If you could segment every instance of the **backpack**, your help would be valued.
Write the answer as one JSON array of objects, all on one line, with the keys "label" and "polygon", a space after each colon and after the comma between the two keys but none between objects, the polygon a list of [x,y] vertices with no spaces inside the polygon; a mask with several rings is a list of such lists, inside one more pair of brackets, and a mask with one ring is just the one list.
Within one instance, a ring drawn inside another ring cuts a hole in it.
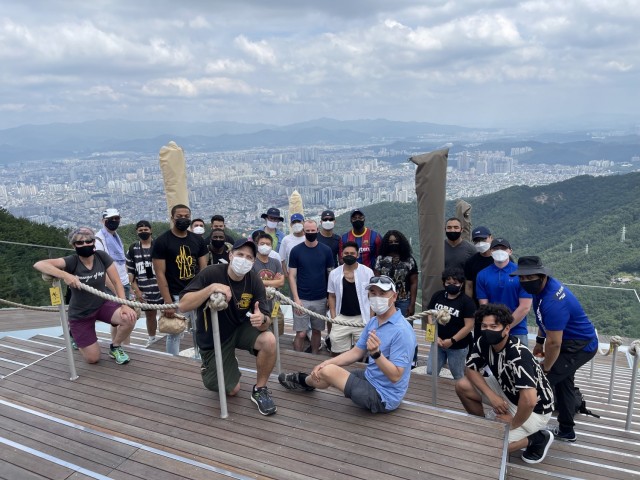
[{"label": "backpack", "polygon": [[583,394],[580,391],[578,387],[574,387],[575,407],[575,411],[574,416],[579,413],[595,417],[596,418],[600,418],[600,416],[594,413],[586,408],[586,401]]}]

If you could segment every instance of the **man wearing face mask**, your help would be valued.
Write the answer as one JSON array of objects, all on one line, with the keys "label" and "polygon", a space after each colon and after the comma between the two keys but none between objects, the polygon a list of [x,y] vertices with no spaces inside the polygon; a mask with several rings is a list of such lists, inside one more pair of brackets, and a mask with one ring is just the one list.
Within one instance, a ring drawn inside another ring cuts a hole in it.
[{"label": "man wearing face mask", "polygon": [[509,260],[512,250],[509,241],[503,238],[495,238],[492,242],[490,248],[493,261],[491,265],[479,272],[476,281],[477,296],[480,304],[492,303],[505,305],[509,308],[513,315],[514,322],[511,326],[510,334],[520,340],[524,345],[528,347],[528,332],[526,316],[532,305],[532,295],[522,288],[518,279],[509,275],[517,269],[517,265]]},{"label": "man wearing face mask", "polygon": [[[342,265],[332,270],[329,276],[327,289],[330,317],[334,319],[366,324],[370,318],[370,308],[369,299],[365,288],[374,273],[370,268],[357,262],[358,246],[355,242],[347,242],[342,248]],[[353,327],[342,325],[333,325],[330,334],[331,351],[333,356],[350,350],[357,342],[363,329],[362,327]]]},{"label": "man wearing face mask", "polygon": [[[137,301],[152,304],[162,304],[163,302],[153,268],[152,258],[151,254],[153,245],[151,225],[147,220],[140,220],[136,225],[136,231],[139,241],[132,243],[130,246],[126,256],[126,263],[130,282]],[[148,338],[146,346],[148,347],[156,341],[157,317],[157,310],[148,310],[144,312],[146,317],[146,325],[148,333]]]},{"label": "man wearing face mask", "polygon": [[[272,239],[270,235],[264,232],[258,232],[254,241],[257,245],[257,253],[255,261],[253,265],[253,269],[262,280],[265,287],[272,287],[278,289],[284,285],[285,281],[279,256],[275,258],[270,255],[273,253],[272,246]],[[275,299],[267,300],[265,307],[270,312],[270,316],[274,322],[276,318],[282,318],[282,322],[279,325],[279,335],[283,335],[284,325],[284,318],[278,315],[280,309],[274,310],[274,306],[276,303]]]},{"label": "man wearing face mask", "polygon": [[326,245],[331,249],[334,259],[334,268],[338,266],[339,262],[339,256],[338,258],[340,243],[340,236],[334,232],[335,222],[335,215],[333,211],[329,210],[326,210],[321,213],[321,220],[318,241]]},{"label": "man wearing face mask", "polygon": [[202,238],[204,238],[205,228],[205,224],[203,219],[198,218],[192,220],[190,228],[191,231]]},{"label": "man wearing face mask", "polygon": [[365,227],[365,216],[361,209],[353,209],[350,217],[352,229],[342,235],[340,245],[338,257],[342,258],[342,246],[348,242],[355,242],[359,247],[358,262],[372,269],[375,269],[375,261],[379,254],[381,243],[381,236],[374,230]]},{"label": "man wearing face mask", "polygon": [[261,215],[261,218],[265,220],[265,226],[262,230],[272,236],[273,241],[273,245],[272,247],[274,251],[279,252],[281,243],[285,235],[283,231],[277,228],[279,223],[284,221],[284,217],[282,217],[278,208],[272,207],[267,210],[267,212]]},{"label": "man wearing face mask", "polygon": [[262,415],[273,415],[277,410],[266,384],[276,362],[276,340],[269,328],[271,321],[263,282],[253,268],[257,250],[253,241],[244,238],[235,242],[231,252],[229,265],[217,265],[209,266],[198,274],[180,294],[180,311],[197,310],[197,332],[196,339],[202,358],[201,374],[204,386],[209,390],[218,391],[218,383],[211,321],[212,313],[206,304],[213,293],[223,293],[228,303],[228,308],[217,313],[219,322],[225,389],[225,393],[230,396],[236,395],[240,389],[240,372],[235,352],[236,348],[245,350],[256,356],[256,383],[253,387],[251,398]]},{"label": "man wearing face mask", "polygon": [[[187,205],[177,204],[171,210],[172,228],[161,235],[155,240],[152,251],[153,267],[156,274],[159,289],[165,304],[170,304],[178,301],[178,296],[200,270],[204,269],[207,264],[207,246],[202,238],[188,230],[191,224],[191,210]],[[180,349],[180,340],[183,334],[167,334],[166,352],[178,356]],[[163,310],[164,316],[171,317],[175,314],[175,309]],[[195,312],[187,312],[186,316],[192,319],[192,325],[194,325]]]},{"label": "man wearing face mask", "polygon": [[[512,336],[509,335],[513,320],[510,310],[503,305],[487,304],[480,306],[476,313],[476,321],[482,325],[481,336],[474,344],[468,361],[464,377],[456,382],[456,392],[467,412],[473,415],[485,417],[483,404],[493,407],[489,415],[509,424],[509,453],[526,448],[521,457],[527,463],[539,463],[544,459],[554,438],[553,434],[546,430],[553,408],[553,394],[550,384],[530,351]],[[489,377],[483,377],[482,371],[488,366],[493,375]]]},{"label": "man wearing face mask", "polygon": [[224,230],[220,229],[214,229],[211,233],[210,239],[208,265],[225,264],[229,264],[229,253],[232,247],[232,244],[226,242]]},{"label": "man wearing face mask", "polygon": [[[303,223],[305,240],[293,248],[289,257],[288,280],[294,302],[320,315],[325,316],[327,309],[327,283],[329,271],[333,268],[333,263],[331,251],[327,246],[318,242],[318,230],[316,221],[307,219]],[[311,317],[294,307],[294,330],[296,334],[294,342],[294,350],[302,351],[307,330],[310,322],[312,331],[311,340],[311,349],[313,354],[317,354],[320,348],[321,334],[325,327],[325,321]]]},{"label": "man wearing face mask", "polygon": [[510,274],[519,277],[521,286],[533,296],[533,307],[538,327],[538,333],[533,353],[537,356],[545,356],[541,366],[554,390],[558,412],[558,426],[553,433],[557,439],[567,442],[576,442],[574,418],[575,408],[574,382],[575,372],[595,356],[598,346],[598,339],[594,326],[573,293],[563,284],[551,276],[551,272],[544,266],[538,256],[523,256],[518,261],[518,269]]},{"label": "man wearing face mask", "polygon": [[279,252],[281,260],[282,268],[285,278],[288,274],[287,267],[291,250],[296,246],[304,242],[305,238],[303,227],[303,223],[304,219],[303,215],[299,213],[296,213],[290,216],[290,223],[291,233],[284,237],[281,242]]},{"label": "man wearing face mask", "polygon": [[[116,231],[119,227],[121,219],[119,211],[114,208],[109,208],[102,212],[102,218],[103,228],[96,233],[96,250],[105,251],[113,260],[122,284],[125,290],[125,295],[128,300],[131,295],[131,288],[126,265],[126,260],[123,243],[120,237]],[[106,287],[110,287],[109,282]]]},{"label": "man wearing face mask", "polygon": [[[384,276],[375,276],[370,278],[367,287],[370,305],[375,315],[366,325],[356,345],[348,351],[323,362],[315,367],[310,374],[300,372],[282,373],[277,377],[282,386],[290,390],[312,391],[316,388],[323,389],[331,386],[341,391],[358,406],[369,410],[373,413],[393,411],[399,406],[407,390],[410,377],[412,359],[417,343],[413,329],[394,305],[396,298],[395,283],[391,278]],[[350,372],[343,368],[361,360],[368,353],[367,369]]]},{"label": "man wearing face mask", "polygon": [[459,268],[464,270],[464,264],[470,257],[476,253],[476,248],[469,242],[462,238],[462,224],[460,220],[454,216],[446,220],[445,229],[445,241],[444,246],[445,268]]}]

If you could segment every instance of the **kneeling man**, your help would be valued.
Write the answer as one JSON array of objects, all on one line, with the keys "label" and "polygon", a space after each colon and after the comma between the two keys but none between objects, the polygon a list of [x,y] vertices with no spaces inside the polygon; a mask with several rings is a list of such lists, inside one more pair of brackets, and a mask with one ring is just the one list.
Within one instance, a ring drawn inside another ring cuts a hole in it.
[{"label": "kneeling man", "polygon": [[226,394],[231,396],[236,395],[240,388],[240,372],[235,352],[236,347],[245,350],[256,356],[257,378],[250,398],[258,407],[259,412],[263,415],[273,415],[277,410],[266,384],[275,364],[276,356],[275,336],[268,330],[271,322],[268,309],[265,289],[262,281],[253,268],[256,255],[256,246],[251,240],[241,239],[236,241],[229,255],[230,264],[220,264],[207,267],[198,274],[181,293],[180,310],[184,312],[197,309],[197,330],[196,339],[202,358],[201,374],[205,387],[213,391],[218,391],[218,385],[211,320],[211,312],[206,303],[213,293],[224,293],[229,308],[218,312],[224,377]]},{"label": "kneeling man", "polygon": [[[310,374],[298,372],[279,375],[279,381],[287,390],[300,389],[308,391],[333,387],[341,391],[357,405],[367,409],[374,413],[392,411],[399,406],[408,388],[413,356],[417,344],[415,334],[412,327],[394,306],[397,297],[394,280],[386,276],[371,277],[367,286],[370,305],[375,315],[366,325],[355,346],[349,350],[316,366]],[[342,368],[361,360],[367,352],[369,357],[366,369],[350,372]]]},{"label": "kneeling man", "polygon": [[[481,336],[475,343],[468,360],[465,376],[456,383],[456,391],[466,411],[471,414],[485,417],[483,403],[491,406],[497,419],[509,423],[509,453],[525,448],[521,458],[528,463],[538,463],[543,460],[554,438],[552,433],[545,430],[553,409],[553,395],[549,382],[529,349],[509,334],[513,317],[509,309],[501,304],[486,304],[480,306],[475,315],[475,324],[481,324]],[[484,377],[482,371],[487,365],[493,376]]]}]

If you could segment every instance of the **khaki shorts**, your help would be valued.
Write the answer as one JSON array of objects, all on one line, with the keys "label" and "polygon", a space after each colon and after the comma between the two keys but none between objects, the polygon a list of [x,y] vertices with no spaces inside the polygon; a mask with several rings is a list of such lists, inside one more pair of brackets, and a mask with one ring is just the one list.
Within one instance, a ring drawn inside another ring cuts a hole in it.
[{"label": "khaki shorts", "polygon": [[[248,321],[245,321],[235,330],[232,336],[221,345],[222,353],[224,382],[226,394],[230,392],[236,387],[240,380],[241,375],[235,353],[236,348],[245,350],[255,356],[257,352],[254,348],[257,338],[262,332],[253,327]],[[215,353],[212,348],[211,350],[200,350],[201,357],[202,361],[201,372],[203,383],[207,389],[218,392],[218,383],[215,357]]]},{"label": "khaki shorts", "polygon": [[[532,413],[524,424],[517,428],[509,431],[508,441],[511,443],[522,439],[532,434],[545,429],[551,417],[551,413],[543,414]],[[517,410],[517,406],[510,402],[503,393],[498,381],[493,375],[489,377],[484,377],[484,379],[493,392],[499,395],[506,400],[509,409],[509,413],[514,417]],[[482,401],[484,404],[491,405],[490,400],[478,391],[482,397]]]},{"label": "khaki shorts", "polygon": [[[330,332],[331,348],[332,353],[342,353],[351,349],[357,342],[364,328],[365,327],[353,327],[335,324],[333,324]],[[362,323],[362,316],[345,316],[340,314],[335,317],[335,320]]]}]

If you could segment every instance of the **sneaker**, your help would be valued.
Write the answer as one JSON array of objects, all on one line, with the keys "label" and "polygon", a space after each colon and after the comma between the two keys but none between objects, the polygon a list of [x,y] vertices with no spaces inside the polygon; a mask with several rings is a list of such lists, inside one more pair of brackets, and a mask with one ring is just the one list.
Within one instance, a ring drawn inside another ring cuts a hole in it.
[{"label": "sneaker", "polygon": [[539,463],[543,461],[551,444],[553,443],[554,437],[553,433],[547,430],[541,430],[540,432],[544,438],[540,441],[532,444],[526,448],[521,457],[524,462],[531,464]]},{"label": "sneaker", "polygon": [[71,345],[73,350],[78,350],[78,348],[77,344],[73,338],[69,339],[71,340]]},{"label": "sneaker", "polygon": [[301,372],[283,373],[285,372],[279,374],[278,379],[280,384],[285,388],[289,390],[299,390],[312,391],[316,388],[309,386],[302,382],[300,377],[306,377],[307,375]]},{"label": "sneaker", "polygon": [[565,432],[560,430],[560,427],[555,427],[549,431],[551,432],[557,440],[572,443],[576,442],[577,438],[574,430],[573,429],[569,431]]},{"label": "sneaker", "polygon": [[125,353],[121,346],[117,346],[119,347],[114,347],[109,349],[109,355],[110,357],[115,359],[117,364],[119,364],[119,365],[128,363],[130,360],[129,356]]},{"label": "sneaker", "polygon": [[257,405],[259,412],[263,415],[267,416],[276,413],[277,409],[273,400],[270,395],[271,393],[269,389],[265,385],[265,387],[256,388],[254,384],[253,391],[251,396],[251,400]]},{"label": "sneaker", "polygon": [[149,336],[146,343],[145,348],[147,348],[151,346],[151,345],[157,341],[157,337],[155,336]]},{"label": "sneaker", "polygon": [[329,335],[327,335],[324,339],[324,343],[325,347],[328,352],[331,352],[331,340]]}]

